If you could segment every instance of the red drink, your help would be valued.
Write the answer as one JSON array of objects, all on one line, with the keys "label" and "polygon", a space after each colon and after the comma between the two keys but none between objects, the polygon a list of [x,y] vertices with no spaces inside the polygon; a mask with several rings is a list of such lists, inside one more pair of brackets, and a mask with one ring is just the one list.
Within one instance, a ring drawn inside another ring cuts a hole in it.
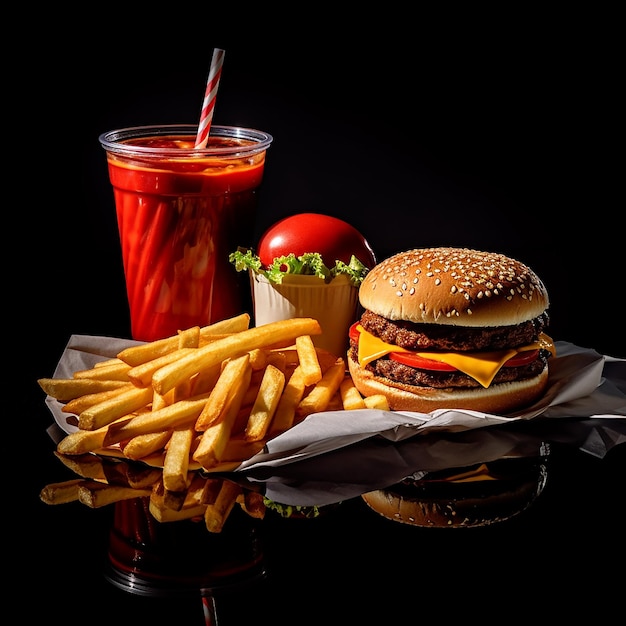
[{"label": "red drink", "polygon": [[109,175],[114,194],[131,319],[133,339],[148,341],[174,335],[179,330],[197,325],[202,326],[242,313],[243,294],[249,292],[249,286],[228,260],[229,254],[239,246],[250,246],[254,230],[257,190],[262,180],[266,153],[273,137],[259,131],[230,127],[213,126],[206,149],[194,149],[196,126],[176,126],[131,128],[102,134],[100,140],[107,153]]}]

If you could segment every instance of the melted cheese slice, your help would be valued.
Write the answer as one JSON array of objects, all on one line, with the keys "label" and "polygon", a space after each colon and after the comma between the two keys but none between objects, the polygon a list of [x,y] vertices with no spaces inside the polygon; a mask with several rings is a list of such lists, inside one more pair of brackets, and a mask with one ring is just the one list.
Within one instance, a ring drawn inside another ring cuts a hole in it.
[{"label": "melted cheese slice", "polygon": [[[470,376],[486,388],[490,385],[499,370],[505,362],[520,352],[542,348],[555,353],[553,341],[546,335],[542,334],[539,341],[518,348],[499,351],[464,353],[442,352],[416,352],[420,357],[439,361],[447,364]],[[385,342],[366,331],[359,325],[358,359],[361,367],[392,352],[409,352],[411,351]]]}]

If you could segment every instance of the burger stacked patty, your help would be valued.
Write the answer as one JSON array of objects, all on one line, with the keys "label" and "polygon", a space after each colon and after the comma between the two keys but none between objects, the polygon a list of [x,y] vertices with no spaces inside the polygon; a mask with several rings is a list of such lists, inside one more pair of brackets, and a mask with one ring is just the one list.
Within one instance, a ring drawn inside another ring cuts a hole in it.
[{"label": "burger stacked patty", "polygon": [[[524,345],[536,341],[538,336],[548,325],[548,316],[546,312],[533,320],[511,327],[456,327],[388,320],[369,311],[365,311],[360,322],[364,329],[385,341],[410,350],[473,351],[499,350]],[[386,356],[367,364],[365,368],[375,375],[403,384],[436,388],[474,388],[481,387],[480,383],[473,378],[459,371],[421,370],[395,361]],[[529,364],[518,367],[502,367],[493,379],[492,384],[508,382],[533,378],[541,373],[546,366],[549,353],[542,350],[538,359]],[[357,344],[351,341],[350,357],[357,361]]]},{"label": "burger stacked patty", "polygon": [[466,327],[446,325],[411,323],[407,321],[393,321],[366,310],[361,317],[360,324],[365,330],[387,342],[411,350],[469,351],[484,350],[497,350],[520,346],[536,341],[540,333],[546,329],[549,323],[549,317],[547,312],[534,319],[515,326],[487,327]]}]

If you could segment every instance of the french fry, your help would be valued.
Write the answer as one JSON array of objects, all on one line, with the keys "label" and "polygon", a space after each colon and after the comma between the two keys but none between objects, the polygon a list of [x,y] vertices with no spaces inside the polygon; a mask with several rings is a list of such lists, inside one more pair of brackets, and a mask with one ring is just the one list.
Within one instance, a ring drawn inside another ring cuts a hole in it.
[{"label": "french fry", "polygon": [[270,426],[270,437],[279,434],[290,428],[295,420],[296,410],[305,392],[305,387],[303,374],[300,366],[297,366],[286,384],[282,394]]},{"label": "french fry", "polygon": [[152,400],[153,393],[151,388],[139,388],[133,387],[126,390],[112,398],[103,401],[86,409],[80,413],[78,425],[81,430],[95,430],[131,413],[147,406]]},{"label": "french fry", "polygon": [[311,414],[325,410],[334,394],[339,390],[341,382],[344,378],[345,374],[345,361],[341,358],[324,373],[322,378],[300,402],[296,410],[296,416],[301,419]]},{"label": "french fry", "polygon": [[127,381],[111,380],[83,379],[39,378],[38,383],[44,392],[48,395],[63,403],[68,402],[83,395],[105,391],[118,388],[127,385]]},{"label": "french fry", "polygon": [[[117,357],[131,366],[136,366],[166,354],[179,348],[179,336],[178,334],[171,337],[151,342],[130,347],[118,353]],[[249,314],[243,314],[200,328],[200,342],[204,338],[213,335],[233,333],[239,332],[248,328],[250,319]]]},{"label": "french fry", "polygon": [[245,370],[234,380],[224,409],[217,422],[208,427],[202,434],[197,447],[193,455],[193,459],[206,469],[218,464],[221,460],[231,434],[232,428],[239,411],[245,393],[251,379],[251,368],[249,364],[249,357],[247,353],[234,361],[241,360],[246,365]]},{"label": "french fry", "polygon": [[179,331],[177,336],[178,340],[178,348],[196,348],[199,346],[200,338],[200,326],[195,326],[181,331]]},{"label": "french fry", "polygon": [[128,440],[122,447],[123,455],[132,460],[139,460],[164,448],[171,437],[172,432],[170,429],[161,431],[138,435]]},{"label": "french fry", "polygon": [[174,403],[175,399],[176,388],[171,390],[167,394],[163,395],[157,393],[153,391],[153,395],[152,399],[151,408],[154,411],[158,410],[164,407]]},{"label": "french fry", "polygon": [[106,426],[92,431],[84,430],[78,430],[68,434],[58,442],[56,449],[58,453],[68,455],[79,455],[94,451],[104,446],[104,440],[108,430],[109,426]]},{"label": "french fry", "polygon": [[231,359],[226,362],[214,387],[210,393],[208,400],[199,417],[195,425],[195,429],[200,432],[204,431],[213,424],[217,422],[223,414],[226,406],[232,396],[232,391],[235,386],[248,371],[251,375],[250,355],[247,353],[239,357]]},{"label": "french fry", "polygon": [[266,438],[256,441],[246,441],[243,436],[243,433],[241,433],[230,437],[222,456],[222,461],[227,462],[234,461],[239,463],[250,458],[262,450],[265,444]]},{"label": "french fry", "polygon": [[65,481],[47,484],[40,492],[40,498],[44,503],[52,505],[62,504],[75,501],[78,501],[79,491],[79,487],[85,480],[81,478],[66,480]]},{"label": "french fry", "polygon": [[216,533],[221,532],[226,521],[242,490],[241,486],[231,481],[224,479],[221,486],[220,490],[214,503],[206,505],[206,509],[204,515],[206,527],[209,532]]},{"label": "french fry", "polygon": [[177,348],[177,349],[151,360],[130,368],[127,374],[128,379],[137,387],[151,387],[152,377],[155,371],[167,364],[175,362],[184,355],[193,352],[194,348]]},{"label": "french fry", "polygon": [[263,370],[267,364],[267,352],[261,348],[257,348],[249,351],[250,359],[250,364],[253,370],[256,371]]},{"label": "french fry", "polygon": [[295,343],[299,362],[302,372],[304,378],[305,386],[310,386],[319,382],[322,377],[322,370],[318,358],[317,352],[310,335],[302,335],[296,338]]},{"label": "french fry", "polygon": [[246,441],[257,441],[262,439],[265,435],[273,418],[285,386],[285,377],[282,371],[272,365],[267,365],[260,387],[247,421],[244,437]]},{"label": "french fry", "polygon": [[109,366],[110,365],[122,363],[122,361],[116,357],[115,357],[101,361],[96,362],[93,367],[96,368]]},{"label": "french fry", "polygon": [[205,369],[230,358],[235,358],[256,348],[273,347],[294,341],[296,337],[305,334],[314,335],[321,334],[321,328],[318,321],[312,318],[294,318],[270,323],[257,327],[251,328],[223,338],[199,348],[173,363],[166,365],[155,372],[152,378],[152,384],[155,390],[160,393],[165,393],[184,380]]},{"label": "french fry", "polygon": [[128,373],[131,368],[129,365],[120,361],[118,362],[114,362],[107,365],[102,365],[88,369],[80,370],[74,372],[73,377],[77,379],[112,380],[119,380],[129,382]]},{"label": "french fry", "polygon": [[344,410],[340,392],[336,391],[331,397],[324,411],[340,411]]},{"label": "french fry", "polygon": [[103,446],[109,446],[142,434],[158,432],[171,428],[193,424],[202,410],[208,398],[208,394],[203,394],[164,407],[159,410],[138,415],[127,420],[122,420],[110,424],[106,430]]},{"label": "french fry", "polygon": [[201,371],[196,376],[191,379],[191,385],[190,392],[193,396],[211,391],[215,385],[221,372],[221,362],[211,367]]},{"label": "french fry", "polygon": [[165,456],[163,470],[163,483],[166,490],[173,491],[184,491],[187,487],[187,479],[191,446],[195,431],[193,426],[174,429],[169,440]]},{"label": "french fry", "polygon": [[339,389],[341,397],[343,409],[346,410],[356,410],[366,408],[366,405],[363,398],[358,390],[355,386],[353,380],[350,376],[346,376],[341,383]]},{"label": "french fry", "polygon": [[[266,365],[272,365],[280,370],[284,373],[286,373],[289,364],[288,359],[287,352],[282,350],[275,350],[265,353],[267,354],[266,361]],[[291,364],[294,368],[297,364],[297,352],[291,350],[291,352],[296,354],[296,360]]]},{"label": "french fry", "polygon": [[78,487],[78,500],[82,503],[92,508],[98,508],[116,502],[144,496],[148,496],[152,493],[152,488],[136,489],[132,487],[116,485],[110,485],[103,483],[92,481],[83,480]]},{"label": "french fry", "polygon": [[382,394],[375,394],[364,398],[364,401],[366,408],[374,409],[378,409],[387,411],[391,410],[387,398]]},{"label": "french fry", "polygon": [[112,398],[125,391],[134,387],[130,381],[127,384],[111,390],[94,393],[86,394],[73,399],[68,402],[61,407],[62,412],[78,415],[85,410],[99,403]]}]

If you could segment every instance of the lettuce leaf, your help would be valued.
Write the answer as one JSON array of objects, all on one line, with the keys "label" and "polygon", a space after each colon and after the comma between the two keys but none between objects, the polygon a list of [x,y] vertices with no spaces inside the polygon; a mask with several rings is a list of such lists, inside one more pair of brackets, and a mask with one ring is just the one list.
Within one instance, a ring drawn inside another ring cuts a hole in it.
[{"label": "lettuce leaf", "polygon": [[308,253],[298,256],[292,253],[288,255],[275,258],[270,266],[265,268],[256,254],[250,249],[241,248],[229,255],[229,261],[234,264],[237,271],[246,271],[250,270],[264,276],[271,282],[280,284],[286,274],[314,275],[328,283],[335,277],[342,274],[348,275],[352,284],[358,287],[365,277],[369,270],[358,258],[352,255],[349,264],[336,260],[334,265],[330,268],[326,265],[319,253]]}]

